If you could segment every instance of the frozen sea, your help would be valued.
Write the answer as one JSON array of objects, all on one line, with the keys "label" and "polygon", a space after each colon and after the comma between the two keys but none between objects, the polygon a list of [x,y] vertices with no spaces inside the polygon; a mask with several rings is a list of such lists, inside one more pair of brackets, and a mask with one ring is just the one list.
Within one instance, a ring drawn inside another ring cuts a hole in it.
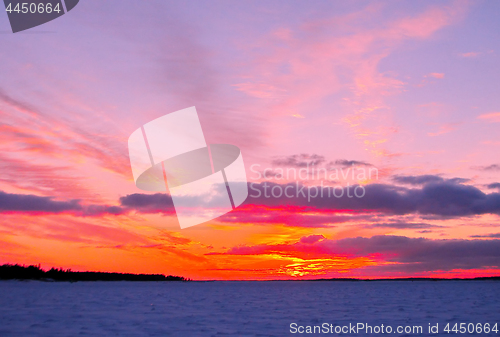
[{"label": "frozen sea", "polygon": [[[0,336],[186,336],[319,336],[336,335],[335,328],[342,335],[355,335],[352,331],[343,334],[339,329],[359,323],[375,326],[408,327],[423,326],[422,333],[399,333],[392,331],[393,336],[431,335],[428,331],[428,326],[438,324],[439,335],[450,335],[442,331],[446,324],[477,323],[500,324],[500,282],[490,281],[443,281],[314,282],[307,281],[297,282],[278,281],[260,282],[80,282],[0,281]],[[307,325],[323,327],[325,322],[329,329],[328,333],[306,334]],[[368,331],[363,330],[356,335],[373,335]],[[494,336],[499,334],[482,332],[482,336]],[[292,322],[297,330],[293,333]]]}]

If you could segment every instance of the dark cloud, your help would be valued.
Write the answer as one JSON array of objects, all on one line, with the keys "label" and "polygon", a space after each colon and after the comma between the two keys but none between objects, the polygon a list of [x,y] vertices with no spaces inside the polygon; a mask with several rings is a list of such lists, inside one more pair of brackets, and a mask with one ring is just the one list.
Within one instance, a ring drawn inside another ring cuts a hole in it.
[{"label": "dark cloud", "polygon": [[379,223],[371,224],[363,226],[363,227],[368,228],[383,228],[404,229],[417,229],[434,228],[438,228],[443,226],[434,225],[426,223],[417,223],[397,222],[393,222],[391,223]]},{"label": "dark cloud", "polygon": [[416,176],[396,176],[392,177],[393,181],[400,184],[415,185],[423,185],[433,183],[442,183],[446,182],[451,183],[458,183],[456,184],[464,183],[469,181],[469,179],[459,178],[445,179],[439,176],[435,175],[420,175]]},{"label": "dark cloud", "polygon": [[28,113],[30,112],[34,112],[39,113],[36,109],[29,104],[18,99],[14,98],[8,94],[1,88],[0,89],[0,101],[2,101],[13,107]]},{"label": "dark cloud", "polygon": [[98,205],[92,205],[85,207],[85,209],[83,215],[86,216],[97,216],[109,214],[112,215],[120,215],[126,213],[126,210],[123,208],[118,206]]},{"label": "dark cloud", "polygon": [[54,213],[58,213],[72,211],[80,211],[83,209],[78,200],[62,201],[58,201],[54,200],[50,197],[44,197],[33,195],[11,194],[0,191],[0,212],[33,212]]},{"label": "dark cloud", "polygon": [[46,197],[33,195],[17,194],[11,194],[0,191],[0,213],[46,213],[56,214],[61,213],[70,213],[79,216],[97,216],[109,214],[112,215],[119,215],[127,212],[123,208],[118,206],[98,205],[81,205],[79,200],[59,201],[55,200],[51,197]]},{"label": "dark cloud", "polygon": [[[345,187],[342,197],[334,197],[332,188],[324,189],[318,186],[305,186],[298,183],[278,184],[271,182],[249,183],[249,195],[245,204],[252,204],[270,206],[281,206],[288,205],[310,207],[321,209],[355,210],[376,211],[392,214],[411,214],[416,213],[424,215],[435,215],[451,217],[484,214],[500,214],[500,193],[494,193],[486,194],[474,186],[466,185],[450,181],[424,184],[421,188],[412,188],[383,184],[372,184],[364,186],[353,186]],[[337,196],[342,195],[339,187],[336,191]]]},{"label": "dark cloud", "polygon": [[[280,166],[302,168],[322,165],[326,163],[325,157],[320,155],[314,154],[299,154],[295,155],[274,158],[272,162],[273,165]],[[329,162],[326,167],[331,169],[335,166],[345,168],[355,166],[374,166],[371,164],[366,162],[353,160],[339,159],[333,162]]]},{"label": "dark cloud", "polygon": [[135,210],[141,213],[169,213],[167,214],[175,213],[175,211],[171,196],[167,194],[160,193],[152,194],[143,194],[135,193],[120,198],[119,200],[122,207]]},{"label": "dark cloud", "polygon": [[494,183],[487,185],[487,188],[490,189],[500,189],[500,183]]},{"label": "dark cloud", "polygon": [[[464,216],[486,214],[500,214],[500,193],[487,194],[473,186],[461,184],[455,179],[447,180],[429,179],[419,179],[419,182],[428,181],[421,188],[413,188],[384,184],[374,184],[344,188],[344,195],[339,198],[333,195],[333,189],[324,190],[321,197],[321,187],[315,186],[307,187],[298,183],[280,184],[272,182],[249,183],[249,196],[243,206],[219,218],[222,222],[266,224],[272,223],[290,226],[317,227],[329,227],[336,223],[353,221],[372,220],[370,216],[376,213],[401,215],[406,214],[418,214],[425,216],[450,218]],[[166,194],[131,194],[120,199],[120,206],[127,210],[135,210],[142,213],[175,213],[171,197]],[[425,229],[438,227],[424,223],[390,222],[367,225],[372,227]],[[360,213],[356,219],[336,212],[345,211]],[[278,207],[279,211],[269,210],[273,207]],[[353,195],[363,195],[364,188],[364,196],[360,198]],[[340,188],[335,191],[340,196]]]},{"label": "dark cloud", "polygon": [[[414,272],[422,271],[445,270],[461,269],[496,268],[500,267],[500,240],[433,240],[421,238],[412,238],[397,236],[375,236],[371,238],[352,238],[326,244],[333,251],[353,252],[357,256],[365,256],[378,253],[384,256],[386,261],[407,264],[402,268]],[[389,266],[389,269],[399,269],[399,266]]]},{"label": "dark cloud", "polygon": [[[353,160],[340,159],[335,161],[334,164],[344,167],[359,166],[374,166],[371,164],[366,162]],[[332,165],[334,163],[329,163]]]},{"label": "dark cloud", "polygon": [[444,182],[444,179],[441,177],[433,175],[421,175],[417,176],[396,176],[392,177],[392,180],[397,183],[403,184],[416,185],[421,185],[429,183],[435,183]]},{"label": "dark cloud", "polygon": [[[386,184],[357,185],[344,187],[342,197],[340,187],[335,190],[319,186],[305,186],[298,183],[278,184],[271,182],[249,183],[249,196],[242,207],[220,218],[220,221],[254,223],[280,223],[290,226],[324,227],[334,223],[352,221],[352,217],[344,216],[338,212],[358,213],[359,216],[369,216],[363,220],[371,220],[370,216],[378,214],[391,215],[418,214],[425,217],[437,217],[450,218],[464,216],[487,214],[500,214],[500,193],[487,194],[473,186],[462,184],[453,179],[425,184],[419,188],[410,188]],[[10,194],[0,191],[0,212],[43,212],[54,213],[69,212],[79,216],[119,215],[129,212],[175,214],[172,198],[167,194],[130,194],[119,199],[120,204],[115,206],[103,205],[81,205],[78,200],[58,201],[50,197],[43,197],[32,195]],[[218,198],[212,198],[208,202],[196,197],[184,197],[181,202],[190,207],[218,207]],[[428,228],[429,224],[407,224],[402,223],[385,223],[372,225],[396,228]],[[269,207],[278,207],[280,211],[269,211]],[[359,217],[353,221],[364,219]]]},{"label": "dark cloud", "polygon": [[472,167],[473,169],[485,171],[500,171],[500,165],[496,164],[491,164],[493,165],[485,166],[480,166]]},{"label": "dark cloud", "polygon": [[382,261],[395,263],[371,267],[379,270],[412,272],[443,271],[463,269],[500,268],[500,240],[434,240],[422,238],[412,238],[401,236],[393,236],[385,235],[368,238],[359,237],[336,240],[326,239],[320,235],[304,238],[293,244],[244,246],[233,247],[223,254],[238,255],[283,254],[289,256],[305,256],[312,258],[343,255],[353,257],[366,257],[375,255]]},{"label": "dark cloud", "polygon": [[476,238],[500,238],[500,233],[491,233],[493,234],[477,235],[472,235],[469,237]]},{"label": "dark cloud", "polygon": [[315,154],[299,154],[283,157],[279,157],[273,160],[271,164],[278,166],[292,167],[296,167],[301,168],[311,166],[317,166],[322,164],[325,162],[325,158],[323,156]]}]

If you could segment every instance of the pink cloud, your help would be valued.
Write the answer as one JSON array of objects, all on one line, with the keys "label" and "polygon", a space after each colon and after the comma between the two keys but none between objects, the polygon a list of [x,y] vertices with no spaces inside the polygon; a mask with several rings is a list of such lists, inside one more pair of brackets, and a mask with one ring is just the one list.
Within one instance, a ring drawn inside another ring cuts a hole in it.
[{"label": "pink cloud", "polygon": [[[467,7],[464,2],[452,7],[432,7],[418,14],[375,25],[360,25],[359,21],[370,22],[381,15],[382,6],[369,6],[360,11],[335,18],[308,21],[297,28],[291,27],[283,27],[274,30],[267,36],[259,41],[245,45],[245,49],[250,56],[255,55],[250,66],[241,73],[242,82],[234,85],[237,89],[255,97],[273,99],[261,103],[260,110],[265,111],[267,120],[273,128],[272,116],[294,115],[307,116],[320,108],[322,99],[342,91],[343,103],[334,108],[335,112],[328,115],[329,120],[336,118],[345,122],[356,140],[375,156],[392,157],[392,152],[387,149],[386,145],[395,133],[392,124],[392,112],[386,97],[398,94],[405,90],[406,82],[395,73],[379,71],[379,63],[406,40],[429,38],[439,30],[459,20]],[[441,79],[445,76],[441,73],[433,73],[428,76]],[[281,124],[280,128],[274,127],[274,130],[284,130],[281,119],[275,121]],[[326,112],[315,115],[326,118]],[[274,134],[279,137],[278,131]]]},{"label": "pink cloud", "polygon": [[266,84],[262,83],[242,83],[233,85],[238,90],[243,92],[251,96],[259,98],[273,98],[279,95],[283,95],[284,91],[283,89],[279,89],[271,85]]},{"label": "pink cloud", "polygon": [[6,231],[14,233],[17,235],[28,236],[36,238],[52,239],[68,243],[73,242],[97,245],[136,244],[147,244],[152,242],[152,241],[130,230],[123,228],[118,224],[110,224],[98,219],[94,219],[87,221],[81,221],[66,215],[48,216],[33,218],[28,218],[23,215],[12,215],[4,215],[5,220],[0,227]]},{"label": "pink cloud", "polygon": [[489,122],[500,122],[500,112],[494,112],[492,113],[483,114],[477,117],[480,119]]},{"label": "pink cloud", "polygon": [[395,30],[394,34],[406,37],[425,38],[430,36],[440,29],[450,24],[463,15],[467,5],[464,1],[449,7],[435,7],[428,10],[422,14],[408,18],[404,18],[394,24]]},{"label": "pink cloud", "polygon": [[478,56],[482,54],[479,52],[468,52],[466,53],[462,53],[458,55],[465,58],[473,58]]},{"label": "pink cloud", "polygon": [[450,123],[448,124],[440,125],[438,131],[434,132],[428,132],[428,136],[430,136],[432,137],[448,133],[453,131],[457,129],[457,128],[460,123]]},{"label": "pink cloud", "polygon": [[13,190],[20,190],[72,198],[84,198],[95,201],[101,199],[88,183],[81,183],[91,170],[94,177],[105,172],[117,173],[120,177],[116,179],[131,179],[131,175],[126,146],[126,137],[110,133],[102,133],[91,129],[69,119],[58,117],[56,113],[48,114],[38,109],[28,102],[21,101],[0,90],[0,114],[2,121],[0,128],[0,167],[3,173],[0,181],[10,186]]},{"label": "pink cloud", "polygon": [[431,73],[425,76],[428,77],[432,77],[438,79],[442,79],[446,76],[445,75],[444,73]]}]

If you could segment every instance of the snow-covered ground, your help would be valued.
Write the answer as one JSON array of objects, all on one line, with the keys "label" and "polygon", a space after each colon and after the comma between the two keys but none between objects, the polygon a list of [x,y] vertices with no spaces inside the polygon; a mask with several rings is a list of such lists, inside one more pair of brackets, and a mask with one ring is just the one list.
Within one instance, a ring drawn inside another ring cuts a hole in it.
[{"label": "snow-covered ground", "polygon": [[[500,282],[489,281],[393,282],[211,282],[78,282],[74,283],[27,281],[0,281],[0,336],[68,336],[87,335],[136,336],[140,335],[165,336],[273,336],[313,335],[290,332],[290,324],[295,322],[299,326],[330,324],[340,326],[359,323],[375,325],[407,326],[420,325],[424,328],[422,335],[427,335],[428,323],[438,324],[441,331],[447,323],[500,323]],[[487,336],[499,335],[490,332]]]}]

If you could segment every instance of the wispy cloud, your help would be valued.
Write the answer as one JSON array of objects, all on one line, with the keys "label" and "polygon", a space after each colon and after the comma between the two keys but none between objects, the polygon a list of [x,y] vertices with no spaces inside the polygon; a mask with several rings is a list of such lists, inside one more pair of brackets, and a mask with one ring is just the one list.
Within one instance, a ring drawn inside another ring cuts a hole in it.
[{"label": "wispy cloud", "polygon": [[459,123],[448,123],[440,126],[439,127],[438,131],[434,132],[429,132],[428,135],[432,137],[441,135],[449,133],[457,129],[457,127],[461,124]]},{"label": "wispy cloud", "polygon": [[435,228],[439,228],[443,226],[429,224],[427,223],[414,223],[404,222],[398,221],[400,222],[384,223],[379,223],[364,225],[365,228],[382,228],[403,229],[414,229]]},{"label": "wispy cloud", "polygon": [[477,57],[481,55],[481,52],[465,52],[467,53],[463,53],[457,54],[461,57],[468,58],[473,58]]},{"label": "wispy cloud", "polygon": [[431,73],[425,76],[428,77],[432,77],[438,79],[442,79],[446,76],[445,75],[444,73]]},{"label": "wispy cloud", "polygon": [[99,205],[90,205],[84,206],[80,204],[80,200],[76,199],[67,201],[61,201],[55,200],[51,197],[31,195],[6,193],[0,190],[0,213],[18,213],[36,215],[47,214],[70,213],[79,216],[100,216],[108,214],[115,215],[119,215],[125,212],[123,208],[117,206]]},{"label": "wispy cloud", "polygon": [[397,183],[403,184],[414,185],[422,185],[434,183],[444,183],[446,182],[454,184],[457,183],[464,183],[469,181],[469,179],[460,178],[456,178],[446,179],[440,176],[436,175],[428,175],[406,176],[401,176],[397,175],[392,177],[392,180]]},{"label": "wispy cloud", "polygon": [[500,171],[500,165],[498,164],[490,164],[492,165],[484,166],[476,166],[472,167],[472,169],[484,171]]},{"label": "wispy cloud", "polygon": [[478,118],[487,122],[500,122],[500,112],[494,112],[490,113],[479,115]]},{"label": "wispy cloud", "polygon": [[499,238],[500,240],[500,233],[491,233],[493,234],[476,235],[472,235],[469,237],[474,238]]},{"label": "wispy cloud", "polygon": [[325,162],[325,157],[317,154],[297,154],[295,155],[278,157],[272,160],[272,164],[274,165],[288,167],[293,167],[302,168],[310,166],[319,166]]},{"label": "wispy cloud", "polygon": [[488,183],[487,188],[492,189],[499,189],[500,191],[500,183],[491,183],[493,184],[489,184]]},{"label": "wispy cloud", "polygon": [[121,206],[131,209],[133,209],[141,213],[156,213],[175,214],[175,211],[172,199],[170,195],[158,193],[154,194],[143,194],[135,193],[120,198],[120,202]]},{"label": "wispy cloud", "polygon": [[[368,6],[358,11],[344,15],[307,21],[298,26],[277,27],[265,37],[246,45],[244,49],[251,59],[250,67],[243,69],[241,75],[242,81],[237,83],[238,89],[245,89],[252,95],[256,95],[262,98],[278,98],[261,103],[267,116],[298,115],[307,116],[306,112],[315,111],[320,101],[332,95],[342,93],[344,103],[333,116],[342,119],[351,130],[354,137],[375,155],[380,156],[390,156],[394,154],[383,148],[388,139],[397,132],[396,128],[387,126],[386,122],[391,120],[391,112],[386,98],[404,91],[405,81],[396,74],[379,70],[380,62],[405,41],[427,39],[439,30],[456,22],[462,17],[466,6],[463,2],[455,6],[432,6],[415,14],[384,21],[384,25],[377,21],[383,14],[383,6]],[[358,24],[359,22],[373,22],[365,27]],[[443,76],[439,73],[434,73],[438,78]]]},{"label": "wispy cloud", "polygon": [[358,166],[373,166],[372,164],[362,161],[351,160],[341,159],[337,159],[339,160],[335,160],[334,164],[337,165],[341,166],[345,168],[347,167]]}]

